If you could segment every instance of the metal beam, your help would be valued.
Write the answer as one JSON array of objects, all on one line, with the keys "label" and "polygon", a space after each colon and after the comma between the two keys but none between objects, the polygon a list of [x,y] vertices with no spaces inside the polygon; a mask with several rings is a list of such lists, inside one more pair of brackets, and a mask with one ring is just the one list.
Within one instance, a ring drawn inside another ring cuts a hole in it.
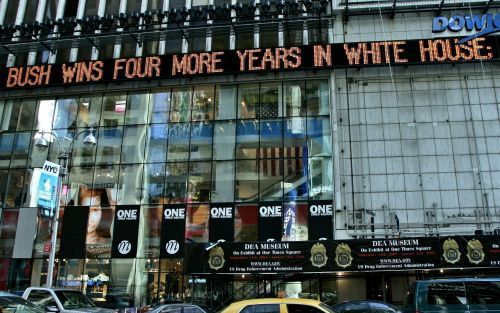
[{"label": "metal beam", "polygon": [[394,19],[395,15],[396,6],[397,2],[397,0],[394,0],[392,6],[392,8],[390,16],[391,19]]},{"label": "metal beam", "polygon": [[489,0],[484,9],[483,14],[486,14],[488,11],[490,6],[493,1],[494,0]]},{"label": "metal beam", "polygon": [[436,11],[436,16],[442,15],[441,14],[442,10],[445,0],[441,0],[440,4],[439,5],[437,13]]}]

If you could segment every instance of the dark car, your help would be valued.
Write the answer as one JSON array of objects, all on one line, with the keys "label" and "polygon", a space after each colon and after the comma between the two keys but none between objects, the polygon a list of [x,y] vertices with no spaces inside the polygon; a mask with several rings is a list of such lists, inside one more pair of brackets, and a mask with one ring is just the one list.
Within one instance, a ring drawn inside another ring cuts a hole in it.
[{"label": "dark car", "polygon": [[0,312],[13,312],[36,313],[44,313],[44,311],[36,306],[32,303],[20,297],[10,293],[0,292]]},{"label": "dark car", "polygon": [[403,308],[403,312],[408,313],[413,313],[417,312],[424,313],[437,313],[441,312],[456,313],[468,312],[475,313],[500,312],[500,278],[450,278],[446,279],[442,279],[422,280],[414,282],[410,285],[407,296],[407,300]]},{"label": "dark car", "polygon": [[336,313],[398,313],[401,311],[396,308],[390,304],[381,301],[371,300],[360,300],[358,301],[348,301],[339,303],[335,305],[331,306],[332,310]]}]

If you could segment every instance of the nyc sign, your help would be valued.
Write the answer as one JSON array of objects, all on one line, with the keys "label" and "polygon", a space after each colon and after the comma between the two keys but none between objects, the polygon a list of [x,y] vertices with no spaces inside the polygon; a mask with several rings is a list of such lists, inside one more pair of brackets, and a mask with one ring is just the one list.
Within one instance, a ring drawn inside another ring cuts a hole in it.
[{"label": "nyc sign", "polygon": [[49,161],[45,161],[42,171],[40,175],[38,186],[38,198],[37,203],[38,207],[42,208],[44,212],[44,215],[52,216],[54,210],[57,202],[58,182],[59,177],[60,165]]},{"label": "nyc sign", "polygon": [[495,14],[487,13],[489,14],[455,15],[450,17],[438,16],[433,18],[432,29],[432,33],[440,33],[448,30],[452,32],[459,32],[463,30],[470,31],[475,31],[475,33],[460,40],[459,43],[462,44],[472,39],[500,31],[500,14]]}]

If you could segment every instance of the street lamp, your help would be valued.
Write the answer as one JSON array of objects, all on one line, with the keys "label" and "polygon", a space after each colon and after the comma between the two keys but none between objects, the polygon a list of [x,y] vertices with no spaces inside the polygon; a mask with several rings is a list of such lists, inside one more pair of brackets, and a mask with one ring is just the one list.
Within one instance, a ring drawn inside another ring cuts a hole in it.
[{"label": "street lamp", "polygon": [[[69,159],[72,152],[75,140],[82,134],[88,131],[89,133],[83,140],[84,145],[88,147],[92,147],[96,145],[97,141],[93,133],[94,129],[92,127],[89,129],[83,130],[79,132],[70,140],[69,148],[66,152],[62,148],[61,143],[57,135],[54,131],[40,131],[35,135],[34,142],[35,147],[41,150],[47,149],[49,145],[49,141],[45,137],[46,133],[55,138],[58,146],[58,158],[60,167],[59,174],[55,210],[52,223],[51,246],[47,274],[47,287],[52,287],[55,258],[58,224],[58,219],[60,207],[60,198],[62,190],[62,183],[67,174],[69,173],[68,164]],[[67,137],[63,138],[67,140]]]}]

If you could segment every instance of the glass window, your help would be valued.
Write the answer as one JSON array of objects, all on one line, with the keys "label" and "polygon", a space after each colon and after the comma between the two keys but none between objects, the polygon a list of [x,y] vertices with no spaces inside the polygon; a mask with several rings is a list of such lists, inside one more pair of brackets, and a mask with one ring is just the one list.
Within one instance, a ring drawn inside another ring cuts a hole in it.
[{"label": "glass window", "polygon": [[319,117],[315,118],[313,117],[307,119],[308,147],[308,151],[310,156],[326,156],[332,154],[331,131],[330,121],[329,117]]},{"label": "glass window", "polygon": [[230,43],[229,30],[225,31],[221,29],[213,34],[212,37],[212,50],[215,51],[224,51],[229,50],[230,46]]},{"label": "glass window", "polygon": [[12,150],[12,158],[10,162],[10,166],[26,166],[26,162],[28,161],[28,155],[30,150],[31,136],[31,132],[27,132],[25,133],[16,133],[14,136],[14,142]]},{"label": "glass window", "polygon": [[470,306],[471,311],[475,310],[479,311],[481,310],[486,310],[486,308],[500,310],[500,282],[496,281],[478,281],[476,282],[466,282],[465,284],[467,297],[467,301]]},{"label": "glass window", "polygon": [[273,119],[265,119],[260,121],[260,141],[259,158],[275,158],[283,156],[283,136],[282,121]]},{"label": "glass window", "polygon": [[19,207],[25,199],[24,197],[23,188],[27,181],[25,175],[27,171],[20,169],[16,170],[9,170],[9,178],[6,193],[6,198],[4,203],[4,207]]},{"label": "glass window", "polygon": [[155,206],[148,206],[141,208],[141,213],[145,218],[146,222],[141,224],[144,226],[143,233],[142,241],[144,249],[144,257],[150,257],[155,258],[159,257],[160,253],[160,242],[162,219],[162,209],[163,209],[161,205],[157,205]]},{"label": "glass window", "polygon": [[258,160],[240,160],[236,162],[236,179],[235,186],[236,200],[241,201],[256,200],[258,196],[259,188],[259,179]]},{"label": "glass window", "polygon": [[171,96],[169,91],[165,91],[163,92],[157,92],[151,94],[151,102],[150,119],[151,123],[166,123],[169,121],[168,117],[170,109],[170,96]]},{"label": "glass window", "polygon": [[193,96],[192,119],[194,121],[200,121],[211,120],[213,119],[214,99],[214,86],[210,85],[211,86],[203,86],[195,87]]},{"label": "glass window", "polygon": [[[307,199],[308,195],[308,189],[307,170],[304,163],[305,163],[303,158],[285,158],[284,161],[284,186],[285,200],[293,201],[301,199]],[[289,147],[286,151],[292,150]]]},{"label": "glass window", "polygon": [[[36,13],[38,9],[39,0],[32,0],[26,2],[26,8],[23,21],[28,23],[34,21],[36,18]],[[55,18],[55,14],[56,0],[48,0],[46,4],[46,12],[45,17],[54,19]],[[20,2],[19,1],[13,1],[11,2],[18,3]]]},{"label": "glass window", "polygon": [[309,158],[308,170],[311,176],[309,180],[309,195],[310,199],[319,200],[328,200],[333,198],[333,168],[332,161],[331,157],[316,157],[314,158]]},{"label": "glass window", "polygon": [[[4,25],[13,24],[15,23],[15,19],[18,14],[17,13],[19,5],[19,1],[8,1],[7,4],[6,12],[4,20]],[[39,1],[34,1],[37,2]]]},{"label": "glass window", "polygon": [[128,0],[127,3],[127,12],[141,12],[141,6],[142,0]]},{"label": "glass window", "polygon": [[143,196],[141,192],[143,192],[142,185],[142,179],[143,164],[134,164],[132,165],[122,165],[120,168],[119,182],[116,197],[117,204],[121,205],[134,204],[140,204],[142,197]]},{"label": "glass window", "polygon": [[288,313],[323,313],[323,311],[319,309],[312,306],[307,305],[291,304],[286,304]]},{"label": "glass window", "polygon": [[306,138],[306,118],[300,117],[292,117],[284,120],[283,124],[284,132],[284,154],[288,157],[292,156],[296,157],[301,156],[307,156],[308,148]]},{"label": "glass window", "polygon": [[8,167],[10,163],[12,153],[12,149],[14,141],[15,134],[11,133],[8,133],[4,134],[0,134],[0,167]]},{"label": "glass window", "polygon": [[[33,124],[35,115],[36,105],[36,101],[31,99],[26,100],[7,100],[0,102],[1,124],[1,130],[29,130],[33,129]],[[52,116],[50,116],[50,121],[52,120]]]},{"label": "glass window", "polygon": [[19,209],[3,209],[0,213],[1,218],[0,221],[0,257],[4,258],[8,258],[12,257],[12,252],[14,247],[14,243],[17,226],[18,217],[19,213]]},{"label": "glass window", "polygon": [[213,124],[210,122],[192,122],[191,128],[190,151],[190,160],[206,160],[212,158],[212,150],[213,128]]},{"label": "glass window", "polygon": [[442,305],[450,305],[450,310],[452,305],[456,305],[458,307],[465,307],[466,301],[464,284],[461,282],[457,283],[432,283],[428,285],[427,299],[427,303],[429,306]]},{"label": "glass window", "polygon": [[256,204],[241,204],[236,206],[234,221],[235,229],[234,241],[239,242],[256,241],[258,238],[258,208]]},{"label": "glass window", "polygon": [[308,112],[306,113],[310,116],[313,115],[329,115],[329,95],[328,80],[308,80],[306,83],[306,93],[305,97],[306,105]]},{"label": "glass window", "polygon": [[67,195],[63,203],[66,205],[77,205],[79,202],[79,192],[80,188],[87,188],[92,186],[93,177],[94,173],[94,167],[90,166],[81,167],[76,166],[71,168],[69,175],[68,181],[68,185],[63,185],[63,194]]},{"label": "glass window", "polygon": [[99,125],[103,98],[102,95],[97,94],[93,95],[85,96],[81,97],[78,102],[78,112],[77,127],[87,127]]},{"label": "glass window", "polygon": [[[252,32],[239,32],[237,37],[236,35],[236,49],[246,49],[253,48],[254,46],[254,33]],[[228,43],[229,41],[229,35],[227,35],[228,37]]]},{"label": "glass window", "polygon": [[238,92],[239,117],[243,119],[255,118],[257,116],[259,96],[259,84],[244,84],[239,85]]},{"label": "glass window", "polygon": [[127,104],[127,96],[123,94],[105,94],[103,102],[102,115],[101,117],[100,126],[106,126],[108,127],[113,126],[122,125],[124,121],[125,112]]},{"label": "glass window", "polygon": [[144,124],[148,122],[149,106],[149,93],[138,93],[136,94],[129,94],[127,101],[127,107],[125,119],[125,123],[129,125]]},{"label": "glass window", "polygon": [[170,122],[185,122],[189,121],[190,115],[191,102],[193,93],[191,88],[190,87],[186,88],[180,88],[172,90],[171,99],[171,103]]},{"label": "glass window", "polygon": [[285,95],[284,99],[285,103],[286,116],[306,116],[306,108],[304,99],[306,93],[305,86],[305,82],[284,82],[284,89]]},{"label": "glass window", "polygon": [[146,146],[146,158],[148,162],[166,162],[166,153],[168,137],[168,132],[169,128],[164,124],[154,124],[150,126],[149,135],[147,139]]},{"label": "glass window", "polygon": [[189,155],[190,123],[173,123],[169,125],[168,142],[168,146],[167,159],[169,162],[174,161],[184,161],[188,160]]},{"label": "glass window", "polygon": [[[85,5],[84,16],[90,16],[97,15],[98,11],[99,1],[101,0],[86,0]],[[113,12],[108,12],[111,13],[115,13]]]},{"label": "glass window", "polygon": [[28,301],[32,302],[39,307],[53,306],[57,306],[55,300],[50,293],[50,292],[43,290],[32,290],[29,294],[27,298]]},{"label": "glass window", "polygon": [[260,93],[260,106],[258,114],[259,118],[275,118],[283,115],[282,112],[281,102],[282,104],[281,95],[281,83],[268,83],[266,84],[261,84]]},{"label": "glass window", "polygon": [[187,242],[208,242],[208,231],[209,209],[209,204],[201,204],[199,205],[188,205],[187,208],[186,231],[185,237]]},{"label": "glass window", "polygon": [[144,143],[146,140],[146,125],[139,125],[137,126],[128,126],[124,127],[124,133],[121,154],[121,163],[140,163],[144,162],[144,153],[145,147]]},{"label": "glass window", "polygon": [[212,193],[211,202],[234,202],[234,168],[235,164],[234,161],[219,161],[213,163],[212,174]]},{"label": "glass window", "polygon": [[166,203],[186,203],[187,183],[188,167],[187,163],[167,163],[166,175],[167,179],[165,188]]},{"label": "glass window", "polygon": [[234,121],[228,121],[226,122],[216,122],[214,126],[213,145],[213,160],[229,160],[234,158],[236,135],[236,126]]},{"label": "glass window", "polygon": [[145,164],[145,177],[144,186],[147,196],[143,198],[143,203],[163,203],[164,199],[165,183],[166,176],[165,178],[166,167],[165,163],[155,163],[151,164]]},{"label": "glass window", "polygon": [[210,201],[211,170],[211,162],[193,162],[189,164],[189,170],[188,193],[188,202],[205,202]]},{"label": "glass window", "polygon": [[58,99],[56,102],[55,114],[52,128],[58,130],[58,129],[62,130],[57,132],[61,139],[64,137],[64,132],[69,128],[76,128],[76,122],[78,106],[78,101],[74,98],[64,98],[62,99]]},{"label": "glass window", "polygon": [[[68,137],[74,138],[74,133],[79,134],[77,138],[73,141],[73,147],[71,163],[72,165],[95,164],[96,152],[97,147],[89,145],[84,143],[85,138],[91,133],[89,129],[77,129],[71,133]],[[96,130],[93,130],[93,135],[97,138],[96,134]]]},{"label": "glass window", "polygon": [[120,0],[109,0],[105,1],[106,5],[105,8],[105,12],[109,13],[116,14],[119,12],[119,8]]},{"label": "glass window", "polygon": [[123,126],[118,126],[116,127],[103,127],[99,128],[98,133],[98,142],[96,156],[96,162],[99,164],[116,164],[120,162],[121,146],[122,146]]},{"label": "glass window", "polygon": [[237,89],[236,85],[221,85],[216,87],[215,102],[215,109],[216,119],[219,120],[228,119],[232,119],[236,118],[236,103]]},{"label": "glass window", "polygon": [[[118,172],[119,174],[119,165],[101,165],[101,166],[95,166],[94,182],[93,186],[97,188],[115,188],[118,182],[119,178]],[[116,198],[116,191],[109,195],[113,195],[113,202]]]},{"label": "glass window", "polygon": [[257,120],[248,120],[246,121],[242,120],[237,123],[236,151],[236,159],[243,159],[256,158],[258,154],[259,138],[259,124]]},{"label": "glass window", "polygon": [[281,201],[283,196],[283,159],[267,159],[265,160],[260,160],[259,163],[260,174],[259,177],[259,187],[260,201],[273,201],[277,200]]}]

